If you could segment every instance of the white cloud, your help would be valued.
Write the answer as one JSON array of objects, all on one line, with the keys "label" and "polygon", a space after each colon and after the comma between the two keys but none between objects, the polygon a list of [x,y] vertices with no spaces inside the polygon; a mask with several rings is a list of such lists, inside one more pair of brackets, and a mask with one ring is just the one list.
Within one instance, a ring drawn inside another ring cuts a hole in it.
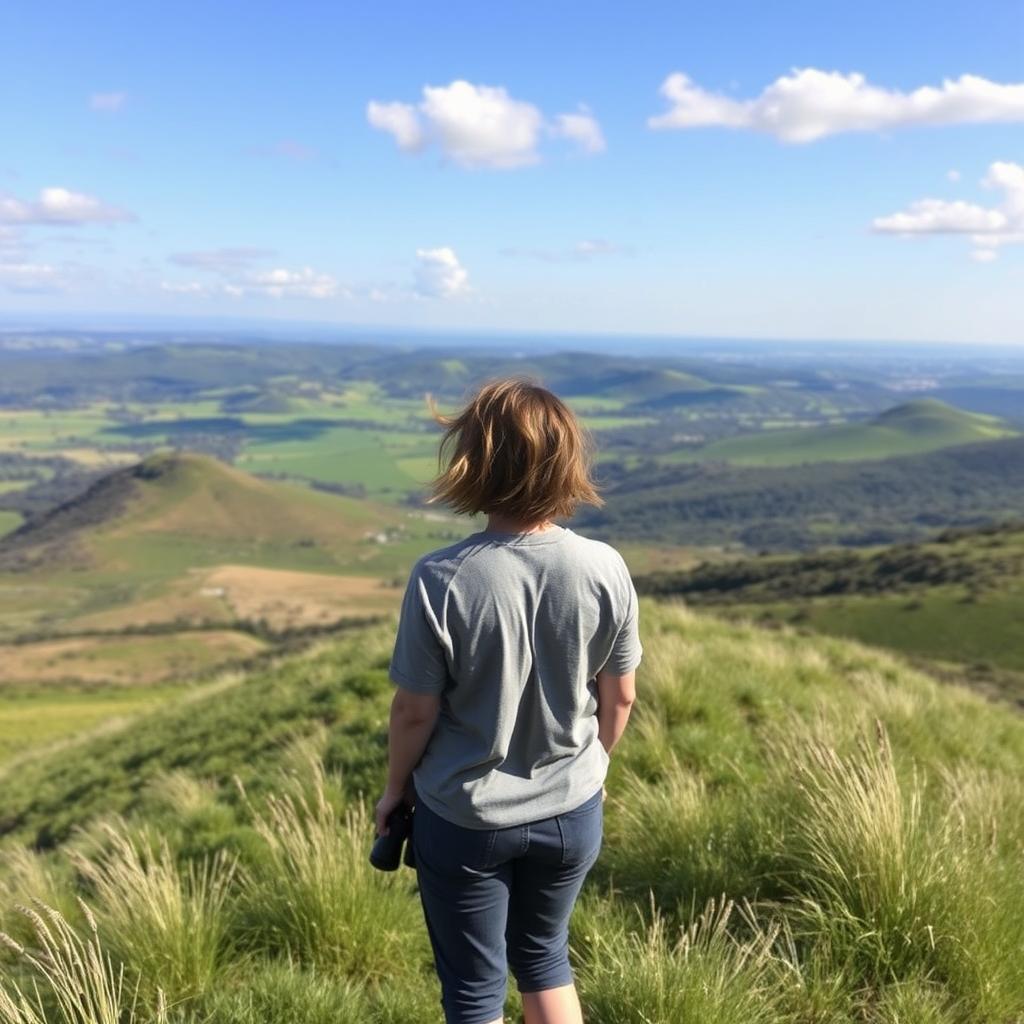
[{"label": "white cloud", "polygon": [[909,210],[874,219],[872,223],[873,230],[884,233],[980,233],[1003,230],[1007,224],[1007,218],[1002,212],[963,201],[950,201],[926,198],[911,203]]},{"label": "white cloud", "polygon": [[908,93],[870,85],[862,74],[803,68],[777,79],[753,99],[740,100],[701,88],[680,71],[667,76],[660,90],[671,106],[666,113],[647,119],[652,129],[684,129],[708,126],[740,128],[767,133],[787,142],[805,143],[847,131],[879,131],[919,124],[948,124],[994,122],[1024,122],[1024,83],[1000,84],[972,74],[944,80],[940,87],[923,86]]},{"label": "white cloud", "polygon": [[160,286],[163,291],[174,294],[211,296],[222,295],[237,297],[261,295],[277,298],[303,298],[326,299],[348,293],[332,275],[306,267],[299,269],[276,268],[267,270],[248,271],[235,277],[225,279],[215,284],[208,284],[196,281],[177,282],[163,281]]},{"label": "white cloud", "polygon": [[948,180],[955,183],[961,181],[961,172],[956,169],[951,169],[946,172],[946,176]]},{"label": "white cloud", "polygon": [[415,273],[415,287],[418,294],[425,297],[448,299],[460,297],[469,293],[468,272],[460,263],[454,251],[449,246],[431,249],[416,249],[416,255],[418,263]]},{"label": "white cloud", "polygon": [[593,154],[603,152],[607,147],[600,125],[594,116],[584,107],[579,112],[557,115],[554,120],[554,133],[577,143],[584,152]]},{"label": "white cloud", "polygon": [[393,135],[400,149],[407,151],[416,151],[424,145],[425,137],[416,110],[412,105],[400,102],[382,103],[370,101],[367,107],[367,117],[370,124],[379,130],[385,131]]},{"label": "white cloud", "polygon": [[16,292],[48,292],[61,290],[63,286],[59,269],[49,264],[21,263],[0,263],[0,287]]},{"label": "white cloud", "polygon": [[511,97],[505,88],[456,80],[445,86],[424,86],[419,103],[369,101],[366,118],[373,127],[391,134],[402,151],[417,152],[435,144],[447,158],[465,168],[511,169],[536,164],[540,159],[539,145],[545,128],[552,136],[565,138],[577,144],[584,152],[597,153],[606,147],[598,122],[586,108],[577,113],[557,115],[550,124],[536,105]]},{"label": "white cloud", "polygon": [[89,105],[92,110],[100,112],[118,112],[123,108],[127,100],[127,94],[123,92],[107,92],[105,93],[93,93],[89,98]]},{"label": "white cloud", "polygon": [[321,299],[335,297],[339,292],[340,284],[332,275],[316,271],[309,267],[296,270],[279,268],[263,271],[253,271],[234,283],[248,292],[259,292],[276,298],[285,297],[303,297]]},{"label": "white cloud", "polygon": [[194,281],[188,282],[174,282],[162,281],[160,287],[162,291],[173,294],[209,294],[210,290],[209,286],[202,283]]},{"label": "white cloud", "polygon": [[911,203],[907,210],[876,218],[871,225],[874,232],[907,236],[945,234],[970,236],[975,249],[971,257],[980,262],[992,262],[1001,246],[1024,243],[1024,165],[1000,161],[991,164],[982,184],[985,188],[1002,191],[1003,199],[997,206],[988,207],[969,202],[927,198]]},{"label": "white cloud", "polygon": [[58,187],[50,187],[41,190],[37,199],[33,201],[24,201],[11,196],[0,196],[0,223],[13,224],[57,224],[68,225],[92,223],[104,223],[135,220],[134,216],[126,211],[106,205],[95,197]]}]

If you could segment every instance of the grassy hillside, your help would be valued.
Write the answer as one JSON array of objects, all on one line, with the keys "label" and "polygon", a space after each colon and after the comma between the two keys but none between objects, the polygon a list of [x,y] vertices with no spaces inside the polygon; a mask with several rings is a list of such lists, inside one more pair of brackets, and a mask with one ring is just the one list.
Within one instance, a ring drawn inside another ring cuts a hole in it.
[{"label": "grassy hillside", "polygon": [[224,626],[258,622],[275,631],[319,625],[354,615],[371,615],[393,608],[399,592],[396,582],[418,554],[430,546],[440,546],[455,535],[456,520],[256,478],[207,456],[168,452],[103,476],[81,495],[32,520],[0,540],[0,637],[106,632],[161,626]]},{"label": "grassy hillside", "polygon": [[853,638],[931,660],[962,663],[982,682],[1002,683],[1008,694],[1024,701],[1024,567],[1024,523],[984,529],[947,531],[931,542],[880,547],[859,551],[833,551],[797,557],[776,557],[709,563],[687,570],[655,572],[636,579],[640,592],[661,596],[676,595],[695,605],[710,606],[720,613],[795,624],[818,631]]},{"label": "grassy hillside", "polygon": [[865,422],[791,430],[774,430],[724,439],[702,448],[696,456],[703,459],[723,460],[741,466],[786,466],[827,461],[868,460],[923,453],[949,447],[1013,436],[1020,432],[998,417],[960,410],[935,399],[921,399],[894,407]]},{"label": "grassy hillside", "polygon": [[[604,848],[573,920],[572,953],[588,1021],[598,1024],[903,1024],[1008,1024],[1024,1019],[1024,886],[1020,870],[1024,823],[1017,785],[1024,766],[1024,720],[962,689],[940,685],[892,657],[840,640],[732,624],[642,599],[644,657],[634,718],[610,765]],[[367,811],[383,781],[391,622],[342,636],[254,675],[229,675],[182,706],[150,712],[115,731],[19,766],[0,785],[0,826],[6,836],[0,923],[24,946],[35,926],[10,908],[33,894],[59,908],[85,941],[101,943],[140,985],[140,1022],[200,1020],[212,1024],[441,1021],[413,874],[379,875],[365,864],[372,834]],[[4,989],[40,977],[14,949],[2,954]],[[72,893],[83,893],[96,918],[95,938]],[[506,1011],[516,1020],[518,997],[511,992]],[[47,925],[60,943],[56,916]]]}]

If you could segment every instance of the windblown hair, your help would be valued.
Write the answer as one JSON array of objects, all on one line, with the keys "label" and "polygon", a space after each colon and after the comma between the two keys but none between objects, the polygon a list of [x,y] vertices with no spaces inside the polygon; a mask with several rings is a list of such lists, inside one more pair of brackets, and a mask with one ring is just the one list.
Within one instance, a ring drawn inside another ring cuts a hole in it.
[{"label": "windblown hair", "polygon": [[459,514],[498,513],[530,524],[572,515],[579,504],[604,505],[590,477],[593,441],[569,408],[550,391],[524,376],[490,380],[478,390],[461,412],[449,417],[438,412],[432,396],[426,396],[434,420],[446,428],[438,454],[439,474],[432,483],[430,502],[443,502]]}]

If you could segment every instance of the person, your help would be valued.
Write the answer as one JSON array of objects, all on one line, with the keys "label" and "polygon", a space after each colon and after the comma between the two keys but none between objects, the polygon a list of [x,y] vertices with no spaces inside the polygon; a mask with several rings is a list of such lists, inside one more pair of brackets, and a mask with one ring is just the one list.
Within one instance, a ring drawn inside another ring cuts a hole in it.
[{"label": "person", "polygon": [[486,513],[486,528],[416,561],[405,590],[389,674],[396,688],[390,712],[388,782],[376,809],[377,835],[386,834],[388,815],[404,801],[414,806],[412,842],[420,899],[441,988],[441,1002],[447,1024],[501,1024],[510,968],[521,993],[526,1024],[577,1024],[583,1017],[569,960],[568,927],[573,905],[602,844],[604,786],[610,753],[624,731],[635,697],[635,671],[641,661],[637,595],[624,559],[612,546],[580,535],[554,520],[569,517],[581,503],[603,504],[590,477],[592,441],[569,408],[554,394],[526,377],[490,380],[456,416],[442,416],[427,396],[435,419],[445,428],[431,498],[462,514]]}]

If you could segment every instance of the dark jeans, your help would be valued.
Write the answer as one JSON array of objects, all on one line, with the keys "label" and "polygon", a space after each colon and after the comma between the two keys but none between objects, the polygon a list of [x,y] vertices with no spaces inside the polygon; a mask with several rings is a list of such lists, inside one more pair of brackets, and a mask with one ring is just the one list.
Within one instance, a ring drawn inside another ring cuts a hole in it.
[{"label": "dark jeans", "polygon": [[566,813],[518,826],[494,829],[467,829],[447,821],[418,800],[414,814],[413,844],[420,895],[442,991],[441,1001],[447,1024],[486,1024],[502,1017],[510,967],[521,992],[534,992],[567,985],[573,981],[568,955],[568,923],[585,876],[600,852],[603,824],[603,792],[599,789],[590,799]]}]

